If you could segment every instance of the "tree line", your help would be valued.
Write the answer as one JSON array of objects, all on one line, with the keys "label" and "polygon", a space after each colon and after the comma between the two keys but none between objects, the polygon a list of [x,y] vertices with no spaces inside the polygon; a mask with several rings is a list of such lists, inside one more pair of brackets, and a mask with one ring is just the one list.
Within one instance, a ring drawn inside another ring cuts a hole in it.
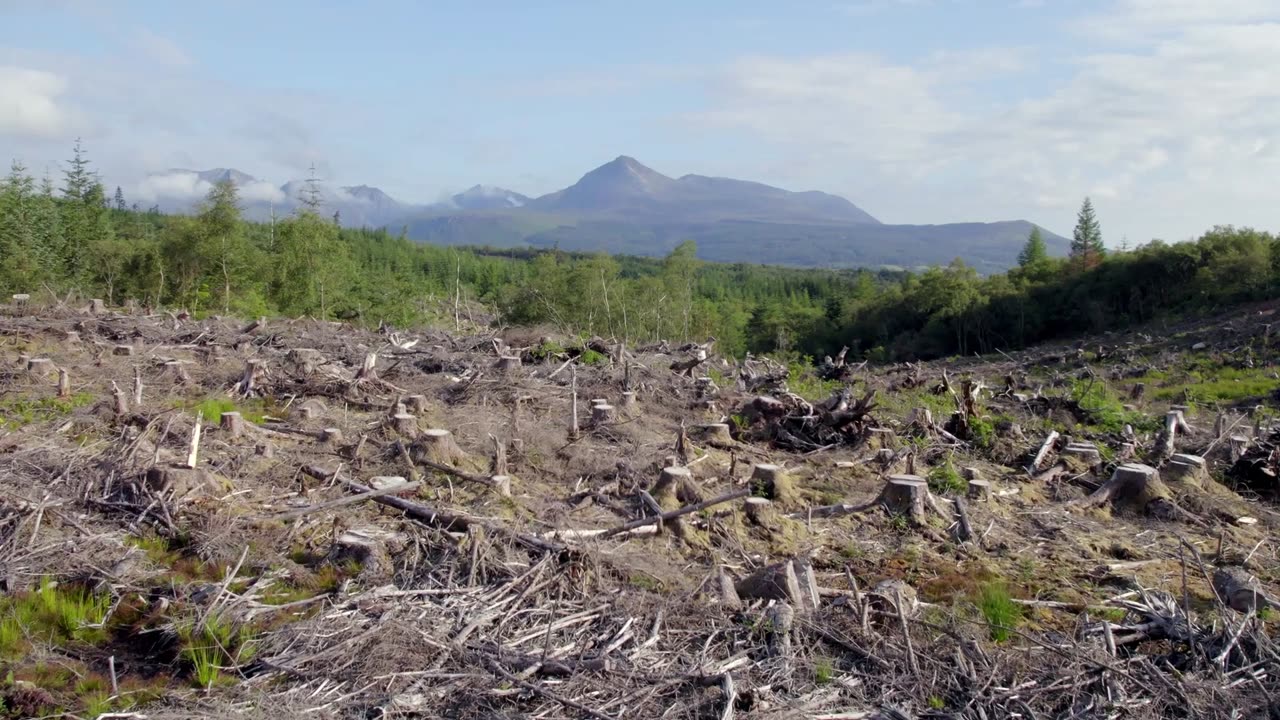
[{"label": "tree line", "polygon": [[820,357],[849,345],[853,356],[882,360],[915,359],[1012,349],[1045,340],[1122,327],[1170,313],[1194,312],[1280,294],[1280,239],[1266,232],[1220,225],[1193,241],[1107,251],[1092,203],[1084,201],[1068,258],[1050,258],[1036,228],[1009,272],[983,277],[960,260],[918,272],[808,269],[700,262],[690,241],[660,259],[528,249],[452,248],[423,245],[385,229],[341,228],[340,218],[325,215],[314,178],[295,213],[270,223],[245,220],[234,183],[215,184],[193,215],[169,215],[128,205],[120,188],[109,196],[78,143],[57,187],[49,177],[38,181],[18,162],[0,184],[0,292],[102,297],[110,303],[183,308],[195,314],[315,316],[373,325],[478,322],[546,326],[565,333],[614,337],[632,341],[715,339],[721,352],[738,355],[748,352]]}]

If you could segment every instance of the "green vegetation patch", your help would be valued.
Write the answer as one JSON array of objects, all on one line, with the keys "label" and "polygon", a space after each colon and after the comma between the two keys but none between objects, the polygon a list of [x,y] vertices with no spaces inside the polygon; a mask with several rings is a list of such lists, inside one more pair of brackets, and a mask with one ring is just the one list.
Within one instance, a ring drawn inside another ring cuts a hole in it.
[{"label": "green vegetation patch", "polygon": [[965,491],[967,484],[955,467],[950,456],[942,464],[933,468],[928,473],[927,480],[931,491],[937,494],[953,494]]},{"label": "green vegetation patch", "polygon": [[97,644],[107,639],[103,625],[110,607],[110,597],[77,587],[65,587],[58,585],[51,579],[45,578],[36,590],[0,597],[0,659],[16,659],[24,654],[31,643],[40,642],[60,647],[75,644]]},{"label": "green vegetation patch", "polygon": [[988,623],[990,636],[993,641],[1002,642],[1008,639],[1021,621],[1023,616],[1022,607],[1014,602],[1006,585],[996,582],[989,582],[981,585],[971,599]]},{"label": "green vegetation patch", "polygon": [[91,404],[95,397],[89,392],[79,392],[67,398],[50,397],[35,399],[17,397],[0,401],[0,426],[12,430],[35,423],[53,421],[64,417],[77,409]]}]

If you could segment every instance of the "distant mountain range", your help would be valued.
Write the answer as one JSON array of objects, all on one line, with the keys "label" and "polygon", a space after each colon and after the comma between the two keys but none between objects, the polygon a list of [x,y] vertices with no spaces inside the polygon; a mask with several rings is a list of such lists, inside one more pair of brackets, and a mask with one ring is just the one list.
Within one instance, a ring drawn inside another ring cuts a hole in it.
[{"label": "distant mountain range", "polygon": [[[318,186],[325,214],[337,212],[344,226],[406,228],[410,238],[429,243],[501,247],[540,247],[661,257],[685,239],[696,240],[701,258],[714,261],[834,267],[914,267],[947,263],[958,256],[982,272],[997,272],[1012,266],[1033,225],[1026,221],[924,225],[886,225],[842,197],[816,191],[793,192],[755,182],[697,175],[669,178],[625,155],[590,171],[572,186],[535,198],[499,187],[478,185],[433,204],[402,203],[374,186]],[[259,219],[287,214],[300,206],[306,181],[293,180],[278,188],[233,168],[199,171],[176,169],[150,176],[145,182],[163,210],[184,212],[214,183],[228,179],[238,184],[247,217]],[[1042,231],[1051,254],[1064,254],[1070,242],[1054,233]]]}]

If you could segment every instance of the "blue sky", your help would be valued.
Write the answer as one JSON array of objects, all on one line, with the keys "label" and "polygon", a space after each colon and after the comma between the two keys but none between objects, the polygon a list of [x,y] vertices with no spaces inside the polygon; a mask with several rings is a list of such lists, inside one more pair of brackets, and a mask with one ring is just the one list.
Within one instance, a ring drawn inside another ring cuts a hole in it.
[{"label": "blue sky", "polygon": [[232,166],[277,184],[302,175],[313,162],[334,184],[374,184],[405,201],[429,201],[480,182],[536,195],[568,185],[592,167],[626,153],[664,173],[722,175],[842,194],[884,221],[928,223],[1025,218],[1067,234],[1082,196],[1093,195],[1109,243],[1188,238],[1219,222],[1280,230],[1280,202],[1271,186],[1280,174],[1280,0],[898,0],[637,2],[367,2],[178,2],[62,0],[0,0],[0,155],[55,174],[74,137],[81,136],[107,182],[145,200],[147,174],[174,167]]}]

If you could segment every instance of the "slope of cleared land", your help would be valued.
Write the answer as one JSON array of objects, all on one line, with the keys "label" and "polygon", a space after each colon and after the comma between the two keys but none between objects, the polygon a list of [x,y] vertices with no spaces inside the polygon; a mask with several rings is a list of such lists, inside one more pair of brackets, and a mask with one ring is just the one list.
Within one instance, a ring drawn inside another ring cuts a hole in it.
[{"label": "slope of cleared land", "polygon": [[1270,306],[1247,308],[1217,319],[1011,355],[879,368],[832,359],[811,370],[720,358],[713,347],[628,347],[509,330],[372,332],[313,320],[241,321],[18,305],[0,314],[0,717],[280,717],[621,718],[1215,718],[1276,717],[1277,475],[1280,439],[1266,410],[1280,388]]}]

